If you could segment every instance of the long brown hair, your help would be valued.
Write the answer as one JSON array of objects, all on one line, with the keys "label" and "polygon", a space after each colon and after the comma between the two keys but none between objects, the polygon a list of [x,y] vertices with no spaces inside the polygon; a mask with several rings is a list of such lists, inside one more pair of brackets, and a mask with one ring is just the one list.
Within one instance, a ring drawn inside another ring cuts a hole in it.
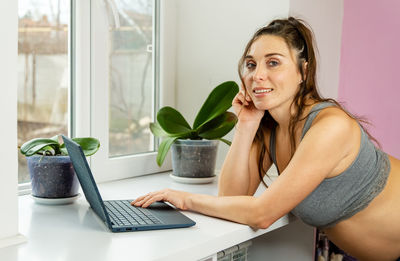
[{"label": "long brown hair", "polygon": [[[239,61],[238,70],[243,86],[245,86],[242,74],[244,66],[245,58],[254,42],[262,36],[267,35],[279,36],[284,40],[289,48],[297,52],[297,66],[302,78],[299,89],[292,102],[291,107],[296,107],[294,115],[291,115],[289,125],[289,132],[291,149],[290,158],[292,158],[296,149],[295,138],[295,129],[298,122],[305,119],[308,115],[302,118],[306,105],[306,101],[311,98],[315,103],[324,102],[331,102],[348,114],[352,118],[364,123],[368,123],[366,120],[355,116],[346,111],[343,106],[333,99],[328,99],[322,98],[318,91],[316,80],[316,75],[317,65],[315,51],[314,47],[315,43],[312,29],[303,20],[290,17],[287,19],[279,19],[271,21],[268,25],[257,30],[247,45],[241,58]],[[265,144],[264,130],[276,128],[277,124],[268,111],[266,111],[261,121],[253,142],[259,144],[259,158],[258,163],[259,175],[262,182],[267,186],[262,178],[267,171],[264,167],[265,152],[272,161],[270,153]],[[379,143],[364,129],[370,138],[379,145]],[[304,63],[308,64],[304,72]],[[245,95],[248,95],[246,89],[245,87]]]}]

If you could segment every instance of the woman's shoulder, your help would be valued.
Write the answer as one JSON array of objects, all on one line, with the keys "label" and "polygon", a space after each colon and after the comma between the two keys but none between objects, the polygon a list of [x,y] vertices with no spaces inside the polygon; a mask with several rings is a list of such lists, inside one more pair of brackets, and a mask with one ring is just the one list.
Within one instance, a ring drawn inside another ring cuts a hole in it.
[{"label": "woman's shoulder", "polygon": [[338,121],[338,123],[357,123],[357,120],[354,118],[347,112],[341,107],[331,102],[320,102],[322,103],[317,103],[312,106],[311,111],[313,111],[317,112],[317,114],[314,121],[321,121],[319,120],[331,121],[335,122]]},{"label": "woman's shoulder", "polygon": [[328,132],[334,132],[338,135],[344,137],[353,136],[349,133],[360,133],[360,127],[358,121],[347,113],[345,110],[337,106],[330,106],[320,110],[313,121],[311,127],[317,127],[321,129],[321,131]]},{"label": "woman's shoulder", "polygon": [[357,121],[349,115],[342,109],[339,107],[327,107],[320,110],[313,121],[311,126],[307,132],[306,132],[302,141],[309,148],[323,148],[324,151],[331,153],[329,157],[329,161],[335,161],[336,166],[333,170],[327,177],[331,177],[345,170],[354,160],[360,148],[361,136],[360,126]]}]

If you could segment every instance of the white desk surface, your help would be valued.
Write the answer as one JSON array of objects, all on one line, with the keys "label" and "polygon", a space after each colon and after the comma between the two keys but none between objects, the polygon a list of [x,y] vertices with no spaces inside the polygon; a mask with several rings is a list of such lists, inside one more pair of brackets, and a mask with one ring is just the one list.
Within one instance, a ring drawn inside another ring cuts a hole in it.
[{"label": "white desk surface", "polygon": [[[54,206],[42,205],[33,202],[31,195],[19,197],[19,230],[21,234],[27,237],[27,242],[22,244],[0,249],[0,260],[9,261],[38,261],[123,260],[198,260],[212,255],[220,251],[283,226],[296,219],[291,215],[285,216],[265,230],[254,230],[247,226],[186,211],[182,212],[196,222],[195,226],[189,228],[115,233],[111,233],[90,208],[83,195],[74,204]],[[217,194],[217,180],[210,184],[181,184],[174,181],[169,177],[169,173],[158,174],[100,184],[99,189],[104,200],[111,199],[131,199],[152,191],[167,188],[189,191],[196,193]]]}]

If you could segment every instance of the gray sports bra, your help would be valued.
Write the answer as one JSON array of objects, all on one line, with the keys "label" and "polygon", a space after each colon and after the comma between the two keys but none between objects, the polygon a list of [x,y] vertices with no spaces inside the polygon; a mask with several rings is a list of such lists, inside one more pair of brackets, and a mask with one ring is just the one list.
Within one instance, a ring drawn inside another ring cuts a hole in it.
[{"label": "gray sports bra", "polygon": [[[343,220],[349,218],[366,207],[383,189],[386,183],[388,175],[390,171],[390,163],[387,154],[376,148],[370,140],[364,130],[360,126],[361,134],[361,142],[359,151],[357,156],[353,163],[343,172],[337,176],[324,179],[320,185],[299,204],[291,212],[298,217],[304,222],[310,225],[321,228],[331,227]],[[311,126],[312,122],[320,111],[327,107],[335,106],[334,103],[325,102],[314,105],[306,121],[302,131],[301,140]],[[275,129],[271,130],[270,147],[271,159],[276,166]]]}]

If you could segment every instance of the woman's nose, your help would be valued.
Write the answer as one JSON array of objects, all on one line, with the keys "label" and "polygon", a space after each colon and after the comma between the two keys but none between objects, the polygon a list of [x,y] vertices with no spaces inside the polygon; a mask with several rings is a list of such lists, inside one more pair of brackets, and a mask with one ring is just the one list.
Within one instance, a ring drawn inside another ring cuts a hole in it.
[{"label": "woman's nose", "polygon": [[255,81],[262,81],[266,79],[267,77],[267,72],[266,68],[264,68],[261,66],[257,66],[255,72],[254,70],[253,79]]}]

